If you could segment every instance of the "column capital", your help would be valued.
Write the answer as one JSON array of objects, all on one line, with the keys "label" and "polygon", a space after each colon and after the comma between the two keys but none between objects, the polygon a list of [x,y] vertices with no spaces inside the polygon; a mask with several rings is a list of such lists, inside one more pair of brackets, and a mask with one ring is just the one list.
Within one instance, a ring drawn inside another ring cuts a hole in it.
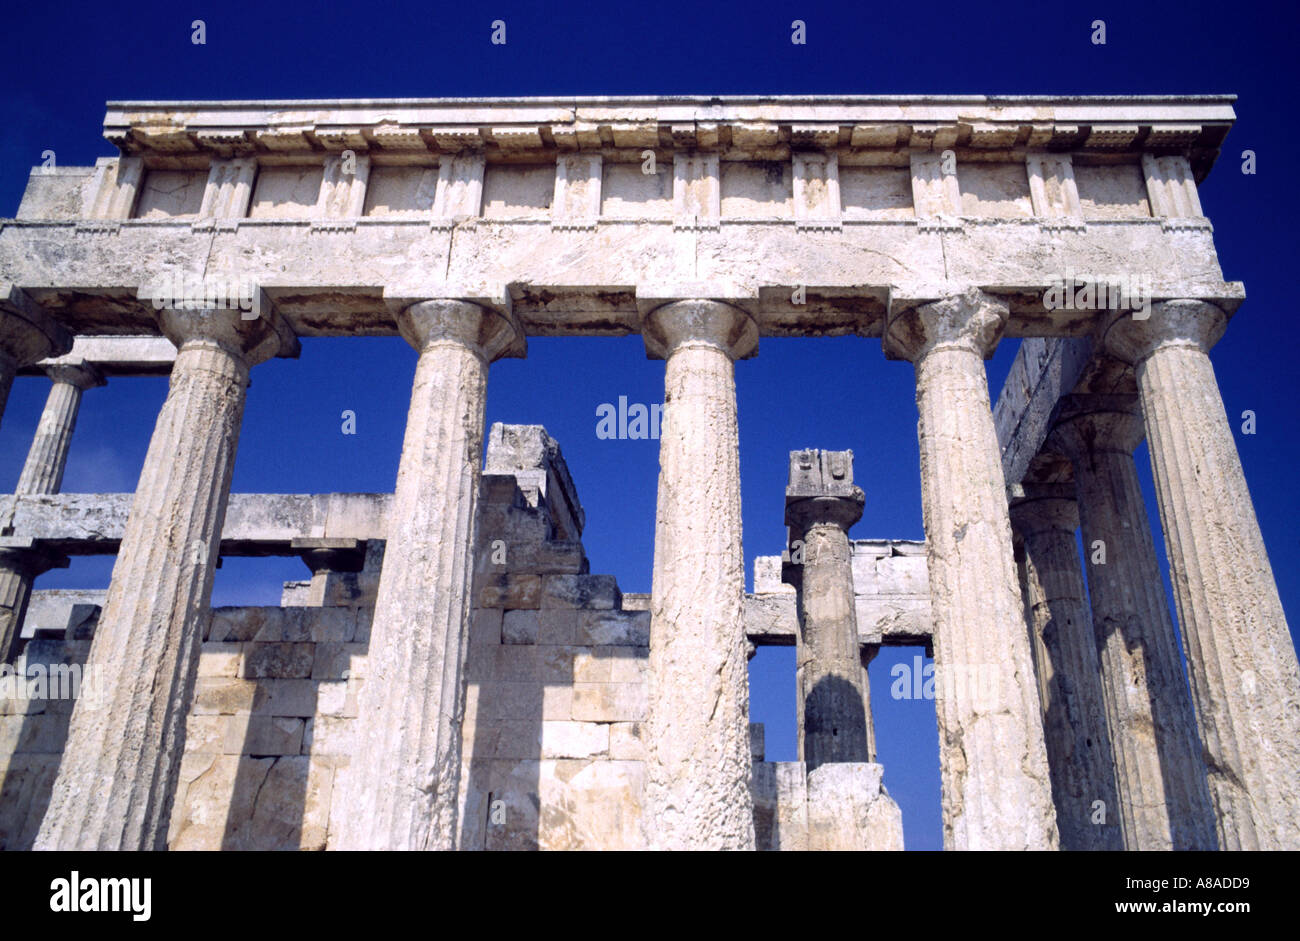
[{"label": "column capital", "polygon": [[932,351],[944,349],[961,349],[976,353],[986,359],[991,356],[1009,319],[1009,307],[1006,301],[972,287],[960,294],[952,295],[930,302],[911,305],[901,302],[899,311],[891,310],[888,316],[883,341],[885,353],[889,358],[901,358],[916,362]]},{"label": "column capital", "polygon": [[43,359],[64,354],[71,348],[72,336],[23,290],[7,282],[0,282],[0,356],[13,360],[16,366],[25,366]]},{"label": "column capital", "polygon": [[0,565],[33,578],[53,569],[70,567],[70,560],[67,555],[31,538],[13,537],[0,537]]},{"label": "column capital", "polygon": [[399,333],[418,351],[422,352],[431,344],[445,339],[457,342],[475,351],[489,363],[504,357],[522,358],[526,353],[526,340],[522,329],[508,307],[503,309],[472,301],[453,298],[431,298],[406,306],[396,317]]},{"label": "column capital", "polygon": [[106,380],[98,369],[92,364],[83,360],[58,362],[50,365],[44,366],[43,370],[52,382],[65,383],[74,387],[83,392],[87,389],[106,385]]},{"label": "column capital", "polygon": [[1068,532],[1072,537],[1079,524],[1079,514],[1072,484],[1021,484],[1008,488],[1010,517],[1013,529],[1023,536],[1033,536],[1043,532],[1056,531]]},{"label": "column capital", "polygon": [[1137,395],[1064,395],[1058,404],[1056,418],[1044,444],[1047,449],[1061,453],[1073,463],[1086,459],[1089,455],[1101,452],[1114,452],[1131,455],[1145,437],[1145,427]]},{"label": "column capital", "polygon": [[213,309],[162,308],[154,311],[160,330],[179,350],[188,345],[217,346],[250,368],[273,357],[295,358],[300,350],[300,344],[292,329],[276,310],[273,303],[258,290],[258,302],[250,312],[236,308]]},{"label": "column capital", "polygon": [[759,333],[757,324],[747,311],[725,301],[700,298],[686,298],[657,306],[642,316],[641,329],[649,359],[666,359],[677,349],[688,346],[710,346],[720,350],[733,360],[748,358],[758,353]]},{"label": "column capital", "polygon": [[1106,351],[1135,367],[1157,350],[1168,347],[1191,347],[1206,353],[1221,337],[1226,329],[1228,315],[1220,307],[1206,301],[1193,299],[1181,299],[1153,303],[1149,317],[1138,319],[1130,312],[1117,312],[1106,319],[1100,332],[1100,344]]},{"label": "column capital", "polygon": [[790,452],[789,480],[786,492],[785,524],[802,532],[816,523],[831,523],[846,531],[862,517],[865,498],[864,492],[853,483],[853,454],[851,450],[837,452],[809,449]]},{"label": "column capital", "polygon": [[346,538],[294,537],[291,541],[291,547],[314,574],[325,572],[357,573],[363,570],[368,540]]}]

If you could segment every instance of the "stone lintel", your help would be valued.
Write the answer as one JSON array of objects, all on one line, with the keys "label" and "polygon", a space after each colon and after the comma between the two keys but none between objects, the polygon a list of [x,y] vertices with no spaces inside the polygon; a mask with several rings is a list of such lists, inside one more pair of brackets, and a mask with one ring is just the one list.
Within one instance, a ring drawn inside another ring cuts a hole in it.
[{"label": "stone lintel", "polygon": [[114,336],[79,336],[74,339],[70,350],[61,356],[47,358],[19,370],[19,375],[38,375],[47,373],[49,369],[67,364],[85,364],[94,368],[104,377],[123,376],[168,375],[175,361],[176,347],[163,337],[145,336],[118,337]]},{"label": "stone lintel", "polygon": [[[927,288],[843,280],[810,270],[806,284],[791,284],[789,275],[776,278],[781,283],[738,286],[721,282],[641,285],[538,277],[537,272],[520,270],[521,280],[502,285],[425,285],[417,289],[388,286],[363,277],[378,236],[397,223],[382,222],[372,230],[332,235],[331,250],[351,252],[349,270],[358,272],[355,281],[340,273],[321,276],[294,268],[303,260],[283,256],[282,228],[267,229],[266,260],[277,269],[258,281],[263,292],[298,336],[397,336],[396,315],[409,304],[439,296],[465,300],[503,312],[507,300],[525,336],[621,336],[640,332],[643,317],[657,306],[687,297],[716,299],[743,309],[753,318],[760,335],[777,337],[853,335],[880,337],[887,323],[914,308],[973,287],[1005,301],[1010,309],[1003,337],[1090,337],[1107,311],[1048,309],[1043,301],[1053,284],[1046,276],[1037,281],[982,283],[962,282]],[[69,271],[43,270],[46,281],[22,280],[19,287],[51,317],[81,338],[106,339],[123,331],[150,336],[158,331],[151,299],[138,297],[139,288],[81,274],[69,229],[68,246],[60,256],[68,259]],[[1152,304],[1189,297],[1204,298],[1229,313],[1241,303],[1245,291],[1238,282],[1152,281]],[[121,254],[97,264],[94,271],[137,264],[139,252],[153,252],[156,228],[129,219],[106,252]],[[17,258],[38,251],[34,235],[17,223],[0,232],[0,266],[11,252]],[[38,244],[49,247],[66,236],[42,227]],[[382,244],[405,238],[402,230],[393,230]],[[241,220],[252,228],[263,220]]]},{"label": "stone lintel", "polygon": [[[221,542],[221,554],[235,556],[289,556],[299,554],[292,541],[299,538],[384,539],[391,494],[234,494],[230,496]],[[73,494],[43,495],[0,495],[0,515],[18,535],[3,537],[41,544],[71,555],[114,554],[118,549],[132,501],[133,494]]]}]

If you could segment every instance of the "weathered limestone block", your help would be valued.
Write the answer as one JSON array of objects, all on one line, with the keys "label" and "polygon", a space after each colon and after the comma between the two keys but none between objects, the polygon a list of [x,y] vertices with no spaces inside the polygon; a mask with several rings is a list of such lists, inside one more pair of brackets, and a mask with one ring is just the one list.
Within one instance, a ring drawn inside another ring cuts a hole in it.
[{"label": "weathered limestone block", "polygon": [[753,849],[754,829],[749,783],[748,694],[737,423],[733,359],[754,353],[758,339],[756,325],[742,310],[717,301],[685,300],[658,307],[647,316],[643,328],[648,350],[666,357],[664,421],[661,438],[650,639],[645,823],[649,845],[661,849]]},{"label": "weathered limestone block", "polygon": [[173,819],[169,845],[172,850],[316,850],[325,849],[335,769],[331,764],[304,756],[260,757],[187,753],[180,777],[177,812]]},{"label": "weathered limestone block", "polygon": [[890,321],[885,349],[911,359],[916,369],[923,507],[933,617],[945,846],[956,849],[1054,849],[1058,842],[1036,685],[1018,585],[999,451],[991,414],[983,359],[991,352],[1008,316],[1007,304],[975,291],[916,307]]},{"label": "weathered limestone block", "polygon": [[[1071,486],[1024,485],[1010,504],[1011,523],[1023,542],[1022,588],[1035,662],[1055,808],[1062,850],[1123,849],[1122,831],[1115,817],[1120,811],[1114,781],[1114,770],[1096,648],[1075,538],[1079,515]],[[1095,822],[1095,801],[1102,801],[1105,824]]]},{"label": "weathered limestone block", "polygon": [[180,311],[165,309],[157,313],[162,330],[179,347],[168,395],[154,429],[88,665],[105,676],[104,703],[79,703],[72,717],[67,749],[37,846],[46,849],[162,849],[165,843],[183,745],[186,708],[193,689],[251,365],[275,355],[297,355],[297,341],[271,310],[256,319],[241,319],[239,311]]},{"label": "weathered limestone block", "polygon": [[652,616],[650,611],[633,611],[597,609],[579,611],[576,626],[576,639],[578,644],[597,646],[617,645],[646,647],[650,644]]},{"label": "weathered limestone block", "polygon": [[1208,352],[1223,332],[1227,317],[1216,306],[1193,300],[1155,304],[1147,321],[1121,316],[1112,318],[1104,334],[1105,348],[1136,367],[1155,483],[1210,788],[1216,809],[1219,843],[1223,849],[1300,849],[1300,668]]},{"label": "weathered limestone block", "polygon": [[757,849],[771,851],[838,850],[903,850],[901,811],[882,786],[883,766],[871,763],[825,763],[810,773],[803,762],[754,762],[751,784]]},{"label": "weathered limestone block", "polygon": [[1048,446],[1069,457],[1073,469],[1087,565],[1089,593],[1109,733],[1115,766],[1119,815],[1128,849],[1213,849],[1216,844],[1202,758],[1196,740],[1196,722],[1187,691],[1132,452],[1142,439],[1143,427],[1128,397],[1084,397],[1063,398]]},{"label": "weathered limestone block", "polygon": [[397,321],[404,336],[420,351],[373,622],[368,658],[368,680],[360,690],[356,753],[339,783],[348,810],[332,848],[447,849],[455,847],[466,643],[470,620],[475,516],[477,509],[488,363],[502,355],[523,355],[523,336],[512,316],[464,301],[430,299],[404,309]]},{"label": "weathered limestone block", "polygon": [[860,762],[829,762],[809,770],[807,774],[807,809],[808,849],[839,851],[882,850],[903,850],[903,837],[901,811],[882,786],[883,768],[880,764]]}]

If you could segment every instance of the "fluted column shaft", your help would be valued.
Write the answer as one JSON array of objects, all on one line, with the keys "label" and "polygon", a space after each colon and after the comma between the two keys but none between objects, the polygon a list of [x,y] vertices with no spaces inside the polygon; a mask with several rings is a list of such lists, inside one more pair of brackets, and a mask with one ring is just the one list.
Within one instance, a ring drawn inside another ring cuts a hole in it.
[{"label": "fluted column shaft", "polygon": [[1103,339],[1108,350],[1135,365],[1162,523],[1221,847],[1227,849],[1300,849],[1300,668],[1208,352],[1227,326],[1220,308],[1198,301],[1175,301],[1155,305],[1148,321],[1113,318]]},{"label": "fluted column shaft", "polygon": [[94,386],[103,385],[103,381],[91,366],[62,365],[50,367],[47,372],[53,382],[16,488],[17,493],[53,494],[60,491],[68,454],[79,411],[83,391]]},{"label": "fluted column shaft", "polygon": [[[93,368],[83,365],[61,365],[47,368],[52,386],[16,488],[17,493],[51,494],[59,492],[83,389],[104,383]],[[14,550],[0,553],[0,663],[12,659],[15,654],[33,583],[35,577],[48,569],[46,553]]]},{"label": "fluted column shaft", "polygon": [[1108,724],[1115,764],[1120,817],[1127,849],[1216,849],[1204,767],[1196,739],[1196,728],[1132,452],[1143,436],[1141,417],[1110,404],[1094,404],[1082,398],[1065,400],[1048,444],[1068,456],[1073,468],[1087,565],[1089,593]]},{"label": "fluted column shaft", "polygon": [[16,376],[19,364],[14,356],[0,348],[0,421],[2,421],[14,380]]},{"label": "fluted column shaft", "polygon": [[757,330],[746,314],[730,305],[706,300],[687,300],[668,304],[649,313],[642,327],[649,350],[667,358],[652,583],[645,824],[650,845],[662,849],[753,849],[755,844],[750,790],[751,760],[748,739],[748,683],[743,611],[744,588],[737,417],[733,359],[750,353],[757,347]]},{"label": "fluted column shaft", "polygon": [[185,720],[192,696],[203,627],[209,615],[210,597],[251,366],[277,352],[285,341],[265,320],[239,321],[236,311],[164,311],[159,318],[164,331],[179,346],[167,397],[158,417],[128,518],[104,609],[92,645],[87,668],[102,677],[102,696],[80,699],[73,712],[63,759],[36,845],[40,849],[164,849],[184,742]]},{"label": "fluted column shaft", "polygon": [[[1076,543],[1077,508],[1074,500],[1051,496],[1027,496],[1011,503],[1011,524],[1024,542],[1026,606],[1037,670],[1046,747],[1062,850],[1122,850],[1122,831],[1114,817],[1118,808],[1096,649]],[[1097,823],[1095,801],[1102,801],[1105,818]]]},{"label": "fluted column shaft", "polygon": [[432,300],[408,307],[398,318],[402,334],[419,351],[369,646],[367,678],[359,693],[354,755],[344,773],[339,797],[347,808],[342,831],[331,839],[331,849],[453,850],[456,844],[465,648],[471,609],[472,553],[480,478],[489,362],[523,339],[512,319],[475,304],[456,300]]},{"label": "fluted column shaft", "polygon": [[803,532],[805,559],[800,596],[800,627],[797,662],[797,673],[803,709],[800,760],[807,763],[809,772],[824,762],[868,762],[868,739],[862,682],[863,670],[857,642],[848,540],[844,531],[834,523],[816,523]]},{"label": "fluted column shaft", "polygon": [[952,849],[1055,849],[1058,841],[1038,697],[1015,565],[1006,496],[983,359],[995,344],[1008,315],[1006,304],[976,291],[918,307],[890,321],[885,347],[914,361],[916,373],[923,508],[933,621],[945,847]]}]

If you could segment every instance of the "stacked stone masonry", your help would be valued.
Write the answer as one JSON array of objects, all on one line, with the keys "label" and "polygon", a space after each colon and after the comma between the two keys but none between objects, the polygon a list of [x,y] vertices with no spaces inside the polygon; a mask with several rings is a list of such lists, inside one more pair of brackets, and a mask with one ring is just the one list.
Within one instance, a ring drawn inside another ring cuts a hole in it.
[{"label": "stacked stone masonry", "polygon": [[[695,98],[109,103],[103,133],[119,152],[86,168],[35,169],[14,219],[0,220],[0,416],[16,375],[46,375],[52,389],[14,494],[0,496],[0,651],[7,673],[42,677],[41,696],[0,696],[0,847],[173,849],[902,849],[902,820],[877,759],[867,666],[883,645],[921,645],[935,658],[945,847],[955,849],[1300,848],[1300,670],[1208,354],[1245,298],[1241,284],[1225,281],[1197,192],[1235,118],[1230,97]],[[925,542],[848,538],[865,496],[852,485],[852,452],[792,451],[784,552],[756,558],[752,593],[744,590],[736,387],[764,337],[871,337],[915,371]],[[613,577],[590,573],[581,540],[585,517],[561,449],[539,426],[483,425],[493,362],[527,355],[528,337],[635,334],[665,367],[665,393],[652,592],[622,595]],[[230,494],[246,388],[263,360],[299,356],[299,337],[402,335],[420,353],[393,494]],[[171,375],[136,494],[59,493],[80,400],[104,383]],[[766,762],[762,727],[750,723],[746,657],[762,644],[797,647],[799,761]],[[301,557],[311,578],[286,584],[280,607],[210,609],[213,571],[222,555]],[[1178,616],[1170,619],[1132,454],[1147,439]],[[39,578],[74,555],[118,555],[108,591],[41,591]],[[1021,350],[992,406],[982,359],[1017,339]],[[1075,532],[1110,549],[1109,563],[1078,555]],[[77,704],[48,690],[85,670]]]}]

